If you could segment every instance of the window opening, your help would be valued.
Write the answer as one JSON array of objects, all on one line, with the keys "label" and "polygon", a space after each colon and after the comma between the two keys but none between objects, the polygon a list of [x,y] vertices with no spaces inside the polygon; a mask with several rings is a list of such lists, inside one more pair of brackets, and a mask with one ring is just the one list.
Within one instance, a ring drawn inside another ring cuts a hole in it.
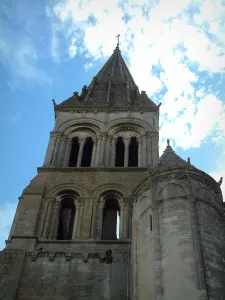
[{"label": "window opening", "polygon": [[57,239],[60,240],[70,240],[72,239],[73,229],[75,217],[75,213],[76,211],[75,206],[73,202],[73,199],[69,198],[66,198],[61,201],[61,203],[59,217],[58,229],[57,234]]},{"label": "window opening", "polygon": [[115,198],[110,198],[105,201],[105,206],[103,211],[103,215],[102,234],[102,240],[117,240],[118,238],[118,233],[119,229],[118,228],[120,221],[119,222],[120,215],[120,211],[119,207],[118,202]]},{"label": "window opening", "polygon": [[124,142],[122,137],[118,137],[116,143],[116,154],[115,167],[122,167],[124,166],[124,162],[125,148]]},{"label": "window opening", "polygon": [[129,147],[129,152],[128,167],[138,167],[138,143],[136,137],[131,137],[131,139]]},{"label": "window opening", "polygon": [[69,167],[75,167],[77,166],[77,162],[79,150],[79,146],[80,148],[78,137],[76,137],[72,139],[72,144],[70,156],[69,163]]},{"label": "window opening", "polygon": [[85,142],[83,150],[81,165],[81,167],[89,167],[91,166],[91,162],[93,146],[93,141],[91,137],[87,137]]}]

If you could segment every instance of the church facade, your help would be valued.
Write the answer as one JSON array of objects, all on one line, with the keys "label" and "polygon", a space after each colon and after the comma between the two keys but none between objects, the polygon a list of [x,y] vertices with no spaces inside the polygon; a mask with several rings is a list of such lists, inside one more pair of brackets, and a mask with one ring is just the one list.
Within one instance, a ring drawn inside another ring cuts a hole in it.
[{"label": "church facade", "polygon": [[225,227],[222,195],[220,185],[210,176],[194,167],[189,160],[185,161],[174,152],[168,140],[164,153],[159,158],[159,106],[149,99],[145,91],[140,91],[135,83],[117,46],[112,55],[92,81],[89,86],[84,86],[80,95],[76,92],[67,100],[59,104],[53,100],[55,115],[55,125],[50,137],[43,166],[38,168],[38,173],[24,190],[18,202],[18,206],[5,249],[0,252],[0,299],[9,300],[85,300],[89,299],[98,300],[225,300]]}]

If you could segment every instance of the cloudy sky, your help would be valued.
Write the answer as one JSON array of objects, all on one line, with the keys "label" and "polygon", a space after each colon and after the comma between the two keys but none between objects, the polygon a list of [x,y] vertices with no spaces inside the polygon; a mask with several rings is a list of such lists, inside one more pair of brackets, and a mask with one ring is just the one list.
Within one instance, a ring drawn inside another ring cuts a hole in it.
[{"label": "cloudy sky", "polygon": [[[74,91],[80,91],[82,86],[89,83],[102,65],[112,53],[116,45],[116,35],[120,33],[120,49],[140,90],[145,90],[153,101],[157,103],[162,102],[160,121],[160,153],[165,146],[165,140],[169,137],[176,152],[184,158],[191,157],[192,164],[213,176],[218,181],[225,174],[225,0],[136,0],[132,1],[100,0],[58,0],[20,0],[16,1],[0,0],[0,94],[1,104],[0,127],[1,145],[0,149],[1,161],[0,234],[0,249],[4,247],[15,211],[18,197],[36,174],[36,167],[42,165],[50,133],[53,127],[54,121],[52,98],[58,103],[71,96]],[[221,186],[225,193],[225,183]]]}]

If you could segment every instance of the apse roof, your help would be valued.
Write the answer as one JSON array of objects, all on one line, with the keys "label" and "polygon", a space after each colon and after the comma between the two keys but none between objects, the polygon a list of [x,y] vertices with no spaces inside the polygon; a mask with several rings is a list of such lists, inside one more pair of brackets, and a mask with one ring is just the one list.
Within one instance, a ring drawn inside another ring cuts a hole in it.
[{"label": "apse roof", "polygon": [[190,162],[188,162],[183,159],[178,155],[175,152],[170,145],[170,142],[171,141],[167,140],[167,146],[163,153],[156,164],[154,166],[152,170],[154,172],[158,172],[165,171],[176,168],[185,167],[189,164],[189,168],[195,168],[194,166],[190,165]]}]

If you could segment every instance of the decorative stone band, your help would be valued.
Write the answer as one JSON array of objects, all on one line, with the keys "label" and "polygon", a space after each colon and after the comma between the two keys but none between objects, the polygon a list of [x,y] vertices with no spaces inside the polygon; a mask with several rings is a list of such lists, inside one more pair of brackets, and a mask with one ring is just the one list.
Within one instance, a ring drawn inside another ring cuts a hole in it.
[{"label": "decorative stone band", "polygon": [[49,261],[53,261],[57,258],[65,258],[66,261],[70,261],[73,259],[80,259],[85,263],[86,263],[91,259],[97,259],[100,263],[104,263],[108,264],[113,262],[114,258],[117,262],[119,260],[124,262],[128,262],[128,252],[118,253],[114,254],[113,255],[112,250],[109,249],[104,252],[103,251],[99,252],[95,252],[83,253],[79,252],[61,251],[30,251],[26,252],[26,257],[31,257],[32,261],[36,261],[39,258],[48,257]]}]

